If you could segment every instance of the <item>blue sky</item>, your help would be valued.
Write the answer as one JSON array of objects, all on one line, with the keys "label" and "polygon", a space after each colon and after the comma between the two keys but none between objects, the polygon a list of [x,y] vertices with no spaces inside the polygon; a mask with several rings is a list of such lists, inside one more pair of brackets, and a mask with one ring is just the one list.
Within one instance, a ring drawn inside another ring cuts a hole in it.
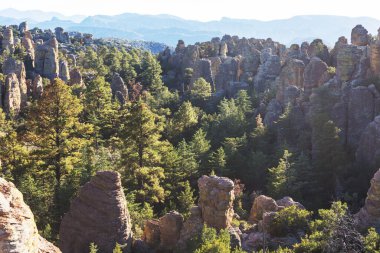
[{"label": "blue sky", "polygon": [[267,20],[287,18],[297,15],[305,15],[320,14],[349,16],[353,17],[366,16],[380,19],[379,0],[270,0],[164,0],[11,0],[0,0],[0,9],[13,8],[21,10],[32,10],[55,11],[67,15],[73,15],[77,14],[86,15],[94,15],[98,14],[111,15],[129,12],[144,14],[170,14],[189,19],[200,20],[204,21],[209,20],[216,20],[222,17]]}]

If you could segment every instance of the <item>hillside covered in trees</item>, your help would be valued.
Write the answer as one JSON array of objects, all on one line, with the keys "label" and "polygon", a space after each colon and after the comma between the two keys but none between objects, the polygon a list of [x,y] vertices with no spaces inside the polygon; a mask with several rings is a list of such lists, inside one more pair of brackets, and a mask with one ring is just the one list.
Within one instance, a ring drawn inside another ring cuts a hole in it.
[{"label": "hillside covered in trees", "polygon": [[[346,252],[379,252],[380,236],[376,231],[380,226],[380,173],[375,174],[380,165],[380,35],[372,36],[361,24],[353,28],[350,43],[344,36],[339,38],[334,48],[328,48],[321,39],[287,47],[270,39],[240,38],[230,35],[186,46],[181,39],[174,51],[168,48],[155,55],[135,45],[126,45],[117,40],[94,40],[90,34],[66,33],[61,27],[54,30],[28,29],[26,22],[19,25],[1,27],[0,86],[0,229],[7,231],[5,238],[0,237],[0,252],[61,252],[65,253],[96,252]],[[25,243],[26,231],[34,231],[29,244]],[[13,214],[21,225],[13,230]]]}]

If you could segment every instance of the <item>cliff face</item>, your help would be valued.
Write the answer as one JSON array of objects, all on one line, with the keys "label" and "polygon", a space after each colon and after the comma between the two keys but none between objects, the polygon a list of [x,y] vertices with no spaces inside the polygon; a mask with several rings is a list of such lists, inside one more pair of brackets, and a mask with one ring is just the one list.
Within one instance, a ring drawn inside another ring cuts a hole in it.
[{"label": "cliff face", "polygon": [[0,252],[5,253],[60,253],[61,251],[52,244],[48,242],[38,234],[38,230],[34,221],[34,217],[29,207],[24,203],[22,194],[15,187],[12,183],[8,182],[4,179],[0,177]]},{"label": "cliff face", "polygon": [[124,252],[130,252],[132,241],[131,223],[126,201],[122,187],[119,173],[110,171],[99,172],[87,183],[81,188],[78,197],[72,201],[69,212],[64,215],[60,228],[60,247],[63,253],[82,253],[88,250],[90,243],[95,243],[101,252],[112,252],[117,242],[124,247]]}]

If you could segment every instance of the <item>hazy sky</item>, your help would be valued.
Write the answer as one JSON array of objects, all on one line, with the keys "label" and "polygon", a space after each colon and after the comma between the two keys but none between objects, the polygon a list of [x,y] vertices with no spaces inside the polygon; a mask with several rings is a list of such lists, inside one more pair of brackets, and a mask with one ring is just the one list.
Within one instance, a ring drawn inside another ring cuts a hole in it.
[{"label": "hazy sky", "polygon": [[271,0],[10,0],[0,0],[0,9],[13,8],[21,10],[32,10],[55,11],[67,15],[81,14],[82,15],[91,15],[100,14],[111,15],[129,12],[144,14],[170,14],[182,17],[187,19],[204,20],[202,21],[219,19],[222,17],[267,20],[287,18],[297,15],[324,14],[348,16],[356,17],[361,16],[366,16],[380,19],[379,0]]}]

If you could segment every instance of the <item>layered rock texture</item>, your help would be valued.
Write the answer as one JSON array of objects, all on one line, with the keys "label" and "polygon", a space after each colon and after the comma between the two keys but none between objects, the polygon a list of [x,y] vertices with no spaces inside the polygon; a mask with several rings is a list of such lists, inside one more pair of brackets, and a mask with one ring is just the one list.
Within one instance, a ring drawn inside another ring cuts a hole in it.
[{"label": "layered rock texture", "polygon": [[202,213],[202,217],[204,221],[208,226],[220,229],[226,228],[230,226],[234,213],[233,207],[234,195],[233,189],[235,184],[230,179],[221,177],[211,176],[203,176],[198,180],[199,194],[199,200],[198,204],[200,208]]},{"label": "layered rock texture", "polygon": [[56,247],[47,241],[39,235],[34,219],[34,217],[29,207],[24,203],[22,194],[15,187],[12,183],[8,182],[4,179],[0,177],[0,252],[5,253],[60,253],[61,251]]},{"label": "layered rock texture", "polygon": [[364,130],[361,136],[358,148],[356,152],[356,159],[360,164],[370,166],[371,168],[375,168],[380,166],[380,116],[377,116]]},{"label": "layered rock texture", "polygon": [[42,44],[37,45],[36,49],[35,58],[36,56],[35,63],[35,71],[39,74],[46,77],[51,79],[59,76],[59,72],[58,49],[58,43],[57,39],[54,37],[48,41]]},{"label": "layered rock texture", "polygon": [[78,253],[87,252],[91,242],[96,244],[101,252],[112,252],[117,242],[123,246],[123,252],[130,252],[132,241],[131,223],[123,190],[121,185],[120,174],[116,172],[104,171],[96,174],[91,180],[82,187],[77,198],[72,201],[69,212],[65,214],[62,220],[60,228],[60,247],[63,253]]},{"label": "layered rock texture", "polygon": [[370,227],[374,227],[378,229],[380,228],[380,198],[379,200],[380,192],[380,169],[375,174],[371,181],[371,185],[366,198],[364,207],[354,216],[358,224],[361,229],[366,229]]}]

